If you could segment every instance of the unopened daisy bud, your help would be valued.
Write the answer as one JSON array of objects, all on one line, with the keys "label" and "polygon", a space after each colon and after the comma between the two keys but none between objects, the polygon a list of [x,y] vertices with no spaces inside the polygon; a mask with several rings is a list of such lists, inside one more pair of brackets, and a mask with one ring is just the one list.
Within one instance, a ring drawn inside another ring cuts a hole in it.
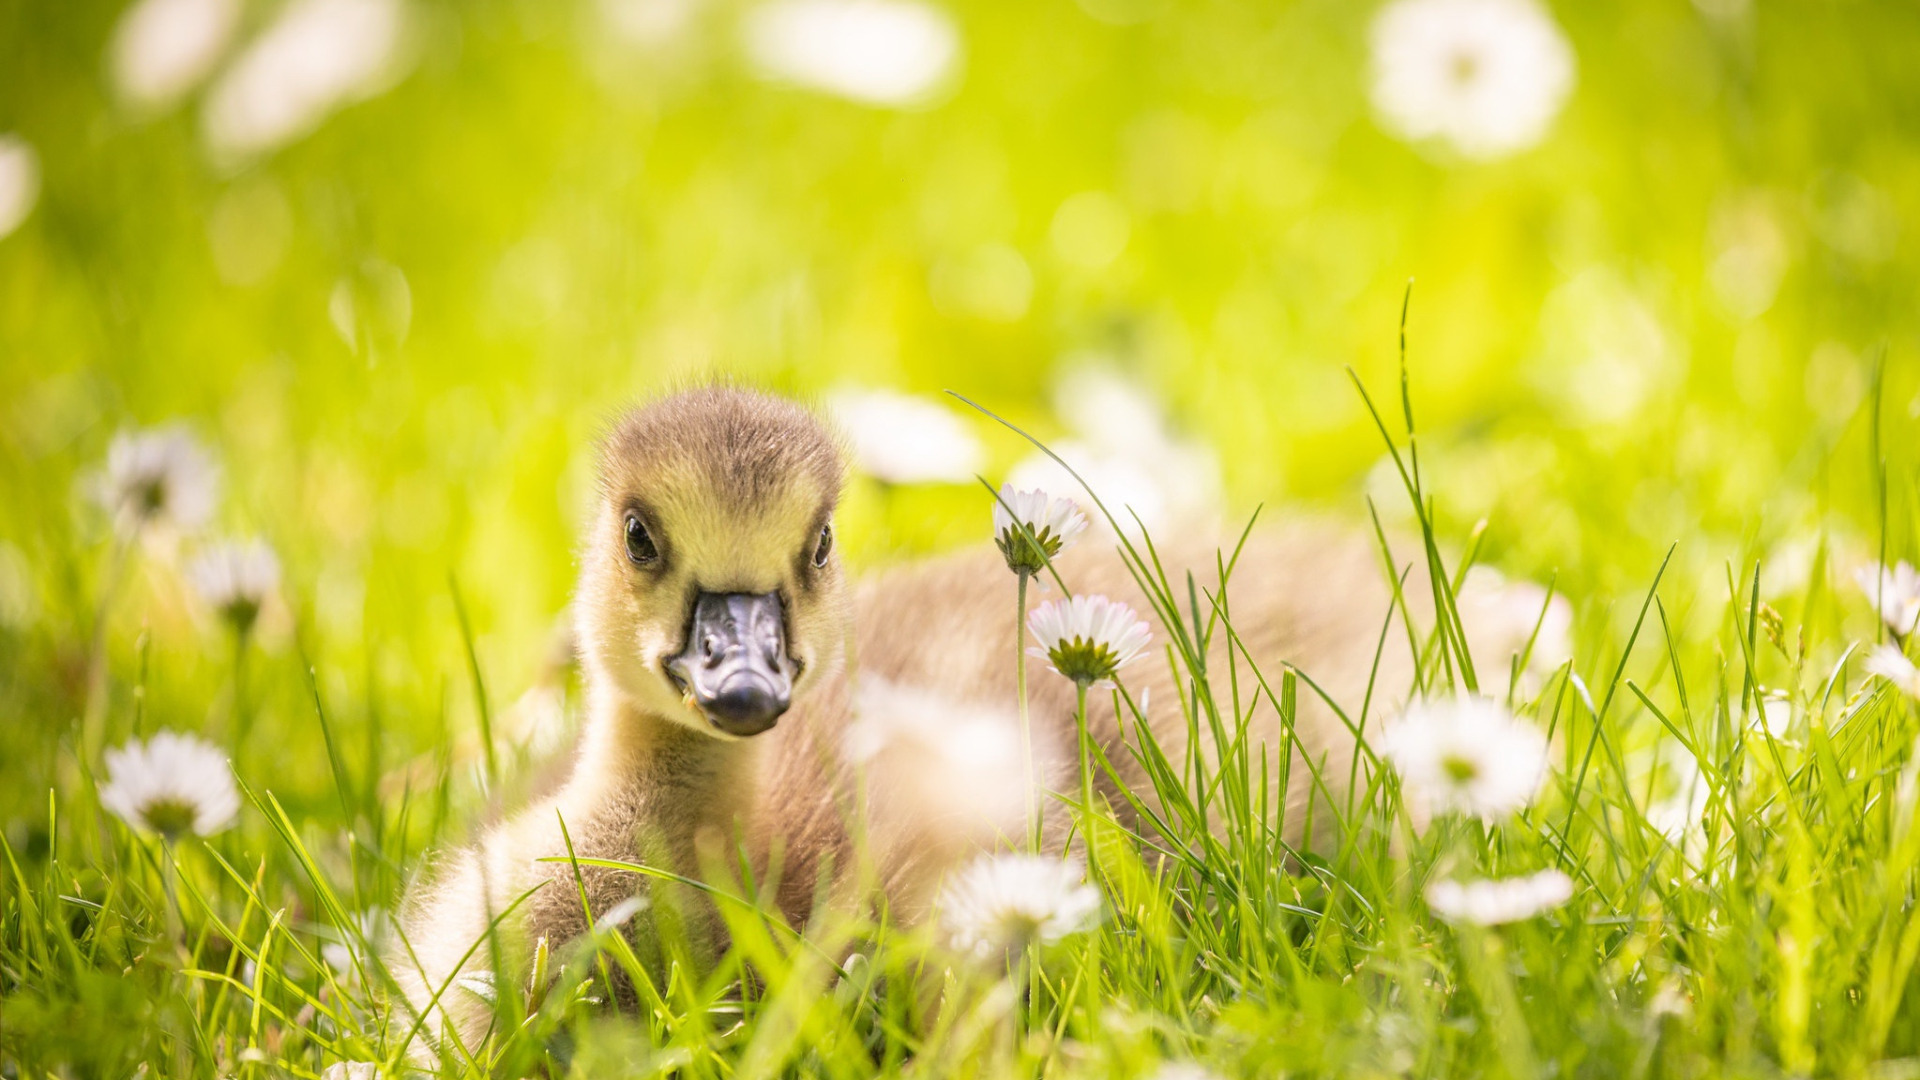
[{"label": "unopened daisy bud", "polygon": [[1856,574],[1856,581],[1866,597],[1878,607],[1879,615],[1891,631],[1903,637],[1913,632],[1920,619],[1920,575],[1908,562],[1902,561],[1892,568],[1881,565],[1861,567]]},{"label": "unopened daisy bud", "polygon": [[1489,926],[1525,920],[1564,904],[1573,894],[1573,882],[1564,872],[1551,869],[1527,876],[1462,882],[1442,880],[1431,883],[1425,893],[1428,904],[1435,914],[1450,922]]},{"label": "unopened daisy bud", "polygon": [[1021,854],[982,855],[962,869],[945,888],[939,901],[941,919],[955,948],[982,958],[1022,949],[1029,944],[1051,944],[1094,925],[1100,909],[1100,891],[1084,882],[1084,874],[1079,865],[1050,857]]},{"label": "unopened daisy bud", "polygon": [[1402,780],[1408,800],[1429,813],[1468,813],[1491,823],[1530,804],[1549,764],[1546,736],[1490,699],[1462,695],[1454,698],[1414,702],[1384,729],[1378,746]]},{"label": "unopened daisy bud", "polygon": [[1029,615],[1028,628],[1040,644],[1028,649],[1029,654],[1047,661],[1054,671],[1084,686],[1107,686],[1117,670],[1137,657],[1150,641],[1150,629],[1126,604],[1098,595],[1081,595],[1040,605]]},{"label": "unopened daisy bud", "polygon": [[104,474],[100,477],[97,495],[100,502],[115,518],[116,526],[126,532],[137,532],[151,524],[169,524],[182,529],[193,529],[205,523],[214,512],[218,493],[218,469],[196,439],[183,427],[171,425],[137,432],[122,432],[110,442]]},{"label": "unopened daisy bud", "polygon": [[1011,570],[1020,574],[1036,574],[1075,541],[1087,527],[1087,518],[1070,499],[1052,499],[1042,490],[1017,491],[1008,483],[1000,489],[993,508],[993,522],[995,542]]},{"label": "unopened daisy bud", "polygon": [[1885,679],[1908,696],[1920,699],[1920,671],[1896,645],[1881,645],[1874,649],[1867,658],[1865,668],[1868,673]]},{"label": "unopened daisy bud", "polygon": [[173,839],[190,832],[207,836],[226,828],[237,815],[241,804],[227,756],[213,745],[190,735],[162,731],[144,743],[137,740],[105,753],[108,781],[98,790],[101,804],[131,825]]},{"label": "unopened daisy bud", "polygon": [[263,606],[279,586],[281,571],[277,557],[266,543],[256,540],[222,543],[209,548],[193,559],[186,568],[188,579],[204,602],[221,616],[237,633],[244,635],[250,632]]}]

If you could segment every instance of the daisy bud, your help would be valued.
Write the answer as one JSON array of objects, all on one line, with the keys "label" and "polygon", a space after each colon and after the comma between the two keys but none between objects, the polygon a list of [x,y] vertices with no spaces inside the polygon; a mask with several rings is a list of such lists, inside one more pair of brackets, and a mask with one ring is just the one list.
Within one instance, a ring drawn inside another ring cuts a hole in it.
[{"label": "daisy bud", "polygon": [[1042,490],[1018,491],[1009,484],[1001,486],[993,508],[994,540],[1011,570],[1019,574],[1036,574],[1075,541],[1087,527],[1087,518],[1071,500],[1051,498]]}]

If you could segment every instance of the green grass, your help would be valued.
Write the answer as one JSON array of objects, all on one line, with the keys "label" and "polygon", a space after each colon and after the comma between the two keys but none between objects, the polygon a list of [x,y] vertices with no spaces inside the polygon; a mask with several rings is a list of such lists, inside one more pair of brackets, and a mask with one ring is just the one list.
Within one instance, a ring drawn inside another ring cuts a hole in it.
[{"label": "green grass", "polygon": [[[976,973],[928,981],[932,936],[856,924],[810,927],[806,943],[724,903],[765,992],[734,1004],[735,966],[667,981],[642,1016],[597,1020],[569,988],[627,958],[553,955],[554,989],[501,988],[501,1037],[474,1052],[503,1077],[561,1053],[584,1075],[929,1072],[1134,1076],[1188,1058],[1228,1075],[1919,1075],[1915,704],[1861,672],[1863,651],[1885,636],[1852,578],[1862,564],[1920,557],[1920,304],[1919,8],[1903,0],[1647,0],[1550,4],[1578,59],[1577,86],[1539,146],[1485,163],[1405,144],[1372,116],[1367,97],[1370,2],[972,0],[947,5],[965,50],[950,96],[923,110],[879,110],[755,79],[736,46],[748,0],[710,0],[666,53],[612,42],[598,0],[412,0],[415,51],[400,81],[240,170],[208,160],[201,92],[152,117],[119,107],[104,65],[124,0],[0,0],[0,132],[30,142],[42,162],[40,199],[0,255],[0,1077],[300,1075],[338,1058],[395,1060],[404,1031],[373,958],[326,967],[430,855],[525,795],[542,760],[515,725],[571,586],[595,438],[614,409],[691,380],[724,376],[808,398],[846,384],[961,392],[1051,443],[1073,431],[1053,392],[1090,355],[1137,382],[1219,456],[1229,521],[1329,513],[1395,541],[1391,564],[1428,564],[1439,587],[1402,598],[1435,632],[1387,634],[1435,692],[1471,680],[1553,734],[1553,779],[1525,818],[1410,832],[1389,781],[1361,782],[1330,847],[1292,856],[1257,809],[1312,778],[1260,776],[1242,755],[1205,789],[1168,761],[1138,798],[1165,826],[1146,844],[1101,832],[1109,919],[1045,956],[1031,1001]],[[186,422],[225,465],[217,534],[263,535],[286,563],[283,594],[239,653],[181,582],[193,544],[139,543],[124,554],[84,490],[116,430]],[[105,749],[169,728],[227,745],[250,795],[236,829],[169,848],[131,833],[97,803]],[[1576,610],[1573,663],[1510,691],[1523,664],[1469,664],[1448,589],[1473,563],[1554,587]],[[836,526],[857,571],[986,539],[987,499],[973,483],[888,489],[856,476]],[[1579,880],[1574,900],[1547,918],[1482,932],[1436,922],[1420,896],[1433,875],[1522,873],[1555,866]],[[1155,570],[1157,662],[1189,668],[1223,634],[1217,566]],[[1189,722],[1221,731],[1312,699],[1312,677],[1235,661],[1179,703]],[[1032,286],[1024,313],[967,311],[943,284],[986,252],[1018,255]],[[1126,241],[1104,268],[1063,258],[1054,225],[1084,195],[1119,215]],[[1700,761],[1704,826],[1679,846],[1649,826],[1679,793],[1683,745]],[[1028,445],[971,416],[996,485]],[[1793,703],[1784,739],[1745,722],[1771,694]],[[1410,389],[1391,332],[1414,277]],[[277,0],[244,0],[244,37],[273,20]],[[1372,732],[1396,702],[1340,702]],[[870,958],[838,976],[826,964],[857,941]]]},{"label": "green grass", "polygon": [[[675,960],[650,977],[623,936],[609,930],[542,956],[534,982],[493,986],[495,1033],[447,1062],[449,1073],[512,1075],[571,1067],[578,1075],[855,1076],[910,1069],[941,1075],[1143,1076],[1163,1061],[1199,1061],[1223,1076],[1489,1076],[1908,1075],[1920,1067],[1920,1002],[1911,1000],[1920,935],[1912,893],[1920,876],[1920,713],[1883,680],[1864,682],[1854,639],[1822,633],[1802,612],[1838,605],[1858,630],[1860,601],[1828,594],[1818,571],[1803,599],[1780,610],[1759,600],[1764,564],[1727,569],[1714,633],[1690,632],[1669,614],[1676,587],[1657,577],[1620,605],[1617,631],[1584,639],[1578,656],[1527,694],[1502,672],[1474,671],[1452,596],[1471,556],[1435,527],[1408,396],[1404,416],[1381,417],[1425,550],[1387,552],[1393,566],[1428,559],[1436,590],[1396,602],[1439,607],[1431,637],[1394,629],[1385,647],[1412,649],[1427,694],[1478,684],[1553,734],[1554,769],[1543,796],[1521,816],[1491,825],[1447,816],[1415,831],[1390,772],[1364,762],[1354,798],[1312,832],[1332,841],[1295,851],[1273,809],[1304,775],[1272,775],[1239,734],[1258,710],[1290,719],[1313,673],[1265,669],[1235,648],[1230,671],[1207,670],[1208,643],[1232,632],[1230,614],[1213,606],[1232,567],[1163,568],[1149,542],[1125,555],[1153,596],[1163,655],[1185,682],[1184,719],[1227,748],[1216,769],[1140,748],[1150,786],[1127,795],[1153,830],[1131,837],[1107,814],[1088,822],[1107,907],[1100,927],[1035,953],[1032,972],[987,970],[953,959],[932,931],[837,917],[793,929],[745,896],[715,895],[735,944],[711,971]],[[329,712],[325,681],[284,656],[257,675],[266,698],[303,698],[298,724],[318,732],[330,785],[280,796],[275,754],[258,744],[235,757],[250,803],[236,830],[170,845],[130,831],[95,803],[91,755],[61,754],[44,815],[24,840],[8,835],[0,965],[0,1066],[9,1075],[312,1075],[334,1060],[400,1061],[414,1023],[365,937],[361,914],[391,903],[426,848],[464,835],[463,819],[523,763],[504,745],[453,769],[445,757],[415,773],[381,764],[384,707],[370,699],[350,725]],[[1543,917],[1490,929],[1448,925],[1426,910],[1421,888],[1436,875],[1503,876],[1554,867],[1575,878],[1574,899]],[[1648,821],[1651,804],[1670,795],[1678,747],[1696,756],[1707,794],[1699,823],[1677,844]],[[114,728],[141,729],[144,667],[113,670]],[[612,1016],[594,1000],[615,968],[637,980],[639,1014]],[[1764,694],[1786,694],[1794,720],[1781,738],[1745,721]],[[1353,725],[1375,732],[1389,703],[1338,702]],[[484,701],[483,671],[469,649],[466,676]],[[347,964],[323,962],[326,945],[346,945]]]}]

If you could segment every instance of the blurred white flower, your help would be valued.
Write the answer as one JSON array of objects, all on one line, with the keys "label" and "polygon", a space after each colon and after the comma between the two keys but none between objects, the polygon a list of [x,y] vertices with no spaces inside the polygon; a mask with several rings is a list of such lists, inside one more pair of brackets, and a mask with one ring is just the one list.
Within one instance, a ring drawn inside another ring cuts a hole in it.
[{"label": "blurred white flower", "polygon": [[1748,729],[1756,733],[1763,732],[1776,740],[1784,738],[1790,730],[1793,716],[1792,702],[1784,697],[1767,697],[1760,700],[1757,710],[1749,713],[1747,717]]},{"label": "blurred white flower", "polygon": [[[1171,527],[1200,528],[1218,513],[1222,496],[1218,459],[1205,444],[1178,436],[1172,429],[1158,401],[1138,383],[1101,363],[1074,365],[1059,379],[1053,394],[1056,411],[1076,437],[1049,442],[1052,449],[1074,469],[1127,531],[1133,529],[1136,516],[1150,533]],[[1011,469],[1007,479],[1014,487],[1073,492],[1081,490],[1081,483],[1051,457],[1037,451]],[[1100,529],[1109,527],[1103,515],[1094,515],[1091,523]]]},{"label": "blurred white flower", "polygon": [[0,238],[4,238],[19,227],[33,210],[39,195],[41,174],[38,155],[26,141],[13,134],[0,134]]},{"label": "blurred white flower", "polygon": [[321,1074],[320,1080],[378,1080],[380,1074],[378,1064],[373,1062],[348,1061],[335,1063],[326,1067]]},{"label": "blurred white flower", "polygon": [[203,602],[216,612],[238,633],[244,635],[251,631],[260,611],[279,586],[281,575],[280,563],[270,547],[257,538],[244,541],[219,543],[209,547],[193,558],[186,567],[187,578]]},{"label": "blurred white flower", "polygon": [[1022,948],[1031,943],[1050,944],[1095,925],[1101,905],[1099,890],[1083,882],[1084,874],[1078,865],[1052,857],[1021,854],[980,855],[949,882],[939,898],[940,915],[955,948],[983,959]]},{"label": "blurred white flower", "polygon": [[379,92],[396,72],[405,20],[401,0],[292,0],[270,26],[251,42],[210,91],[203,116],[205,139],[217,158],[237,159],[268,151],[313,131],[333,110]]},{"label": "blurred white flower", "polygon": [[984,456],[981,445],[962,420],[950,410],[926,399],[886,390],[841,389],[828,397],[828,411],[848,438],[857,468],[879,480],[893,484],[966,482],[976,476]]},{"label": "blurred white flower", "polygon": [[1429,906],[1436,915],[1451,922],[1490,926],[1529,919],[1563,904],[1573,896],[1573,881],[1561,871],[1549,869],[1528,876],[1463,882],[1442,880],[1431,883],[1425,893]]},{"label": "blurred white flower", "polygon": [[743,28],[744,46],[750,60],[764,78],[788,82],[875,106],[905,106],[925,102],[941,88],[959,60],[960,38],[951,18],[941,9],[911,0],[770,0],[748,13]]},{"label": "blurred white flower", "polygon": [[241,0],[136,0],[122,15],[114,31],[110,49],[110,65],[115,87],[123,102],[142,110],[159,110],[172,106],[206,77],[229,44],[241,16]]},{"label": "blurred white flower", "polygon": [[1533,641],[1527,672],[1547,673],[1572,656],[1573,607],[1565,596],[1555,592],[1550,600],[1547,589],[1531,581],[1510,579],[1492,567],[1477,564],[1468,570],[1456,600],[1472,644],[1491,646],[1490,655],[1475,657],[1476,665],[1505,673],[1512,657]]},{"label": "blurred white flower", "polygon": [[1150,628],[1127,604],[1098,595],[1081,594],[1067,599],[1051,601],[1035,608],[1028,616],[1028,628],[1040,645],[1029,647],[1028,654],[1047,661],[1052,670],[1080,684],[1098,687],[1108,686],[1117,669],[1134,660],[1151,640]]},{"label": "blurred white flower", "polygon": [[240,800],[226,755],[219,748],[194,736],[162,731],[143,744],[139,739],[105,753],[108,781],[98,789],[101,804],[133,826],[174,838],[189,832],[208,836],[229,826],[240,810]]},{"label": "blurred white flower", "polygon": [[1457,697],[1416,701],[1384,728],[1377,746],[1402,778],[1409,801],[1429,813],[1461,812],[1491,823],[1530,804],[1549,764],[1546,736],[1490,699],[1462,695]]},{"label": "blurred white flower", "polygon": [[329,938],[320,948],[321,959],[340,981],[354,984],[360,979],[362,967],[369,965],[382,948],[393,927],[392,918],[384,907],[373,906],[353,917],[358,936],[329,927],[324,931]]},{"label": "blurred white flower", "polygon": [[1677,781],[1673,794],[1650,804],[1645,815],[1648,824],[1684,852],[1702,835],[1701,831],[1711,794],[1705,776],[1701,773],[1696,759],[1685,748],[1674,743],[1672,748],[1676,754],[1668,759]]},{"label": "blurred white flower", "polygon": [[1912,633],[1920,616],[1920,576],[1909,563],[1902,561],[1891,569],[1879,565],[1862,567],[1856,573],[1856,581],[1868,600],[1876,604],[1883,622],[1897,635],[1905,636]]},{"label": "blurred white flower", "polygon": [[114,515],[116,526],[131,533],[151,524],[168,524],[186,531],[201,526],[212,516],[218,500],[218,469],[197,440],[181,425],[168,425],[141,431],[118,433],[109,445],[105,472],[99,479],[96,493],[103,506]]},{"label": "blurred white flower", "polygon": [[1167,1062],[1160,1065],[1150,1076],[1150,1080],[1225,1080],[1219,1073],[1193,1062]]},{"label": "blurred white flower", "polygon": [[1889,644],[1884,644],[1875,648],[1869,655],[1865,663],[1865,669],[1868,673],[1885,679],[1903,693],[1920,700],[1920,670],[1905,655],[1899,647]]},{"label": "blurred white flower", "polygon": [[842,748],[847,760],[864,769],[884,806],[882,814],[896,822],[911,821],[938,834],[914,837],[919,846],[934,841],[989,843],[1003,835],[1021,835],[1028,802],[1017,717],[1006,710],[864,676],[854,698],[854,720],[844,731]]},{"label": "blurred white flower", "polygon": [[658,46],[672,41],[691,23],[701,0],[598,0],[596,5],[602,22],[620,41],[637,46]]},{"label": "blurred white flower", "polygon": [[1380,11],[1372,26],[1372,103],[1386,125],[1409,140],[1443,139],[1467,156],[1491,159],[1521,150],[1538,142],[1546,133],[1574,85],[1575,54],[1552,16],[1532,0],[1397,0]]},{"label": "blurred white flower", "polygon": [[1000,488],[992,509],[994,540],[1010,568],[1017,573],[1032,574],[1040,572],[1048,562],[1070,547],[1088,525],[1086,517],[1070,499],[1053,499],[1043,489],[1017,490],[1009,483]]}]

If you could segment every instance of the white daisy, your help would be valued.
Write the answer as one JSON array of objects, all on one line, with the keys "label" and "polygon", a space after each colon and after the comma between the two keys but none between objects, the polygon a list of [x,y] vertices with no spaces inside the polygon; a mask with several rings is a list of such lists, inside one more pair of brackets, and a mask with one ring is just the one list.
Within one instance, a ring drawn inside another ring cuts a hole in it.
[{"label": "white daisy", "polygon": [[1150,1076],[1150,1080],[1223,1080],[1220,1074],[1202,1065],[1192,1062],[1164,1062]]},{"label": "white daisy", "polygon": [[983,455],[982,447],[965,423],[950,410],[926,399],[886,390],[842,389],[829,397],[828,409],[849,440],[855,463],[861,470],[888,484],[905,484],[966,482],[978,473]]},{"label": "white daisy", "polygon": [[1574,85],[1575,55],[1552,15],[1532,0],[1397,0],[1381,10],[1372,27],[1372,103],[1386,125],[1409,140],[1441,139],[1469,157],[1494,158],[1522,150],[1538,142],[1546,133]]},{"label": "white daisy", "polygon": [[41,174],[38,155],[26,141],[12,134],[0,134],[0,239],[16,230],[30,214],[38,200]]},{"label": "white daisy", "polygon": [[349,1061],[335,1063],[326,1067],[321,1074],[320,1080],[378,1080],[380,1075],[378,1064],[373,1062]]},{"label": "white daisy", "polygon": [[225,752],[194,736],[162,731],[144,743],[137,740],[105,753],[108,780],[99,790],[100,803],[133,826],[174,838],[189,832],[208,836],[231,825],[240,808],[240,799]]},{"label": "white daisy", "polygon": [[1085,882],[1080,866],[1051,857],[1021,854],[980,855],[949,881],[939,900],[941,919],[955,948],[982,958],[1020,949],[1031,943],[1050,944],[1095,925],[1101,905],[1100,891]]},{"label": "white daisy", "polygon": [[873,106],[908,106],[926,102],[940,90],[958,63],[961,40],[951,18],[938,8],[911,0],[770,0],[749,13],[742,28],[746,54],[764,78],[800,85]]},{"label": "white daisy", "polygon": [[1070,499],[1053,499],[1043,490],[1016,491],[1009,483],[1001,487],[993,506],[994,540],[1011,570],[1023,574],[1038,574],[1049,561],[1071,546],[1088,525],[1087,518]]},{"label": "white daisy", "polygon": [[1454,698],[1416,701],[1384,728],[1378,746],[1403,780],[1405,794],[1412,803],[1427,813],[1461,812],[1491,823],[1530,804],[1549,764],[1546,736],[1490,699],[1462,695]]},{"label": "white daisy", "polygon": [[1151,640],[1150,627],[1127,605],[1102,596],[1085,594],[1039,605],[1028,616],[1028,629],[1041,644],[1027,648],[1030,655],[1046,660],[1052,670],[1085,686],[1106,687],[1117,670],[1137,657]]},{"label": "white daisy", "polygon": [[842,748],[847,759],[865,770],[876,796],[886,807],[880,811],[895,822],[914,821],[942,836],[964,835],[976,842],[990,842],[999,834],[1016,835],[1028,809],[1028,790],[1017,717],[1005,709],[955,699],[916,687],[897,684],[864,676],[854,698],[854,719],[844,732]]},{"label": "white daisy", "polygon": [[119,17],[110,46],[110,66],[116,89],[122,100],[139,109],[155,111],[169,107],[200,83],[223,54],[240,20],[241,0],[137,0]]},{"label": "white daisy", "polygon": [[1920,618],[1920,575],[1908,562],[1902,561],[1891,569],[1881,566],[1865,566],[1856,571],[1856,580],[1868,600],[1877,605],[1881,618],[1894,633],[1904,637],[1912,632]]},{"label": "white daisy", "polygon": [[1920,670],[1905,655],[1899,647],[1887,643],[1875,648],[1866,659],[1865,668],[1868,674],[1880,676],[1908,696],[1920,699]]},{"label": "white daisy", "polygon": [[1573,881],[1559,870],[1548,869],[1528,876],[1463,882],[1444,880],[1432,882],[1425,893],[1428,904],[1435,914],[1451,922],[1490,926],[1529,919],[1563,904],[1573,896]]},{"label": "white daisy", "polygon": [[211,517],[217,504],[219,471],[197,440],[181,425],[166,426],[116,435],[109,446],[105,472],[99,484],[98,497],[120,528],[134,532],[150,524],[166,523],[181,529],[196,529]]},{"label": "white daisy", "polygon": [[[1218,458],[1209,446],[1177,433],[1156,395],[1106,362],[1074,359],[1055,385],[1052,396],[1055,410],[1075,437],[1051,441],[1049,446],[1078,473],[1088,489],[1105,503],[1125,530],[1132,531],[1136,516],[1150,534],[1176,527],[1189,530],[1219,515],[1222,488]],[[1081,491],[1081,482],[1049,456],[1036,450],[1008,472],[1007,482],[1016,488],[1055,491]],[[1109,527],[1104,517],[1095,516],[1089,523],[1095,530]]]},{"label": "white daisy", "polygon": [[[358,935],[343,932],[331,927],[324,927],[321,932],[328,938],[320,947],[321,959],[340,981],[351,983],[358,982],[362,968],[372,964],[370,953],[378,953],[392,929],[393,921],[386,909],[376,905],[353,916]],[[360,945],[365,941],[365,951]]]},{"label": "white daisy", "polygon": [[1784,738],[1790,730],[1793,717],[1793,708],[1790,700],[1781,696],[1771,696],[1760,699],[1758,710],[1749,713],[1747,717],[1748,729],[1758,734],[1763,732],[1776,740]]},{"label": "white daisy", "polygon": [[257,538],[244,541],[219,543],[201,552],[186,567],[187,577],[202,600],[242,635],[252,629],[260,611],[279,586],[281,574],[279,561],[270,547]]},{"label": "white daisy", "polygon": [[381,91],[397,71],[406,16],[401,0],[292,0],[222,75],[207,96],[202,129],[209,148],[220,159],[241,159],[273,149],[313,131],[334,110]]}]

